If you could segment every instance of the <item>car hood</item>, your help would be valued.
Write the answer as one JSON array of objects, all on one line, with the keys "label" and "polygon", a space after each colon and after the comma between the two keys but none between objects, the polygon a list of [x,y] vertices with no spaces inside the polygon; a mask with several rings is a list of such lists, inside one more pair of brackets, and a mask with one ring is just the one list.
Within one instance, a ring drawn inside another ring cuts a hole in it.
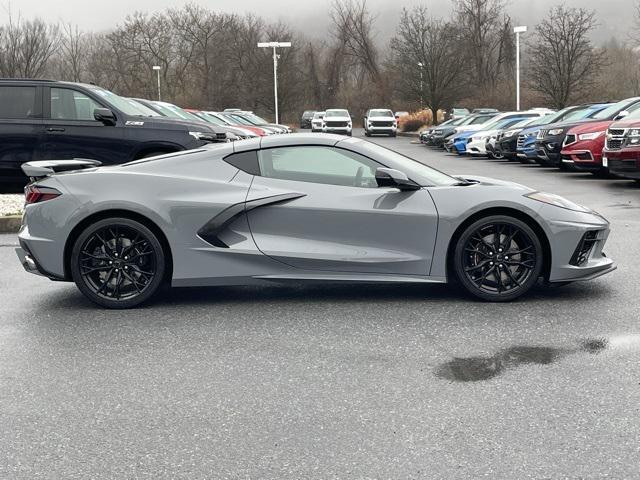
[{"label": "car hood", "polygon": [[492,129],[494,130],[481,130],[473,132],[473,136],[488,136],[497,134],[500,130],[496,129]]},{"label": "car hood", "polygon": [[566,122],[560,122],[544,125],[538,129],[550,130],[555,129],[562,128],[566,130],[573,127],[590,123],[601,122],[601,120],[586,119],[574,120]]},{"label": "car hood", "polygon": [[[171,119],[164,117],[133,117],[126,121],[129,126],[138,126],[152,128],[158,128],[170,130],[194,131],[209,132],[222,133],[223,130],[211,124],[204,122],[191,121],[185,120]],[[142,125],[136,125],[135,122],[142,122]]]},{"label": "car hood", "polygon": [[349,117],[339,117],[334,116],[330,117],[324,117],[324,120],[327,121],[351,121],[351,118]]},{"label": "car hood", "polygon": [[640,120],[620,120],[618,121],[613,122],[609,125],[610,127],[611,128],[640,128]]},{"label": "car hood", "polygon": [[453,175],[454,177],[462,179],[485,186],[497,186],[508,187],[517,189],[522,190],[523,194],[528,193],[535,192],[536,190],[524,185],[515,182],[500,180],[494,178],[475,175],[470,174],[468,175]]},{"label": "car hood", "polygon": [[575,126],[569,130],[572,133],[577,134],[597,132],[604,131],[614,122],[611,121],[592,121],[594,122],[589,122]]},{"label": "car hood", "polygon": [[395,121],[395,117],[391,116],[371,116],[366,118],[369,120],[384,121]]}]

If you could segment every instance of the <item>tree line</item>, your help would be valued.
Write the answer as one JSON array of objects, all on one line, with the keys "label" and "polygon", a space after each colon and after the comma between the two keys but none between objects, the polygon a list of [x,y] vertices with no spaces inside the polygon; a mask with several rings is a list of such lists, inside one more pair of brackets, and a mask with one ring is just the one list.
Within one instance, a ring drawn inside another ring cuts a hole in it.
[{"label": "tree line", "polygon": [[[0,29],[0,73],[3,77],[48,78],[97,84],[125,96],[157,99],[156,76],[151,67],[159,65],[164,100],[188,107],[216,110],[231,107],[250,109],[268,116],[274,112],[271,49],[257,49],[258,41],[291,41],[293,47],[279,50],[279,108],[286,120],[295,122],[302,110],[344,106],[356,115],[373,106],[389,106],[396,109],[415,110],[423,107],[435,111],[456,106],[514,109],[515,70],[514,20],[505,13],[506,0],[452,0],[452,18],[439,17],[422,4],[403,11],[394,36],[385,45],[378,41],[375,32],[378,19],[364,0],[335,0],[330,9],[330,35],[324,40],[313,39],[284,22],[271,22],[252,14],[221,13],[193,4],[154,13],[135,12],[108,32],[87,32],[74,25],[48,23],[40,19],[10,18]],[[560,108],[573,103],[621,98],[640,94],[640,75],[634,37],[612,39],[599,47],[589,39],[597,24],[595,12],[561,5],[552,8],[540,23],[528,31],[522,51],[523,83],[522,107],[545,106]]]}]

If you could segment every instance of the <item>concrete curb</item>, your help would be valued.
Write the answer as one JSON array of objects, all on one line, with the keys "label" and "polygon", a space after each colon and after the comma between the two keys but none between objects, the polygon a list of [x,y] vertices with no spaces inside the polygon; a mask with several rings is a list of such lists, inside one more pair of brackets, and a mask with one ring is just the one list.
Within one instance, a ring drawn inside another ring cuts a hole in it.
[{"label": "concrete curb", "polygon": [[13,215],[9,216],[0,216],[0,233],[17,233],[22,223],[22,215]]}]

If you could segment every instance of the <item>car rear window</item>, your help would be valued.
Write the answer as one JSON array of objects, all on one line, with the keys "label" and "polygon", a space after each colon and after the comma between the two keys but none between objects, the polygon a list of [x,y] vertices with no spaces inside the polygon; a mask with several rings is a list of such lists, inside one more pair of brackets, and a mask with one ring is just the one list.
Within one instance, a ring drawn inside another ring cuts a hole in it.
[{"label": "car rear window", "polygon": [[28,119],[36,116],[36,87],[28,86],[0,86],[0,118],[7,119]]}]

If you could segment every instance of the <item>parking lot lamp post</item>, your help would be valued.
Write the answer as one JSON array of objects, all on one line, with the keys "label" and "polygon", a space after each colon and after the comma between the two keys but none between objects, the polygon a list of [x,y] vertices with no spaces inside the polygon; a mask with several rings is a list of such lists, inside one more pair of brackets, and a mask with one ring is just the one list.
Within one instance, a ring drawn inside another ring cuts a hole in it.
[{"label": "parking lot lamp post", "polygon": [[513,28],[516,35],[516,110],[520,112],[520,33],[525,33],[527,30],[527,26],[517,26]]},{"label": "parking lot lamp post", "polygon": [[151,68],[156,71],[157,75],[157,81],[158,97],[158,101],[161,101],[161,90],[160,77],[160,73],[161,67],[156,65]]},{"label": "parking lot lamp post", "polygon": [[423,69],[425,65],[421,62],[418,62],[417,66],[418,65],[420,73],[420,107],[422,111],[424,103],[423,96]]},{"label": "parking lot lamp post", "polygon": [[275,124],[279,123],[278,100],[277,68],[278,61],[277,48],[286,48],[291,47],[291,42],[260,42],[256,45],[260,48],[273,48],[273,59],[274,81],[274,92],[275,114]]}]

